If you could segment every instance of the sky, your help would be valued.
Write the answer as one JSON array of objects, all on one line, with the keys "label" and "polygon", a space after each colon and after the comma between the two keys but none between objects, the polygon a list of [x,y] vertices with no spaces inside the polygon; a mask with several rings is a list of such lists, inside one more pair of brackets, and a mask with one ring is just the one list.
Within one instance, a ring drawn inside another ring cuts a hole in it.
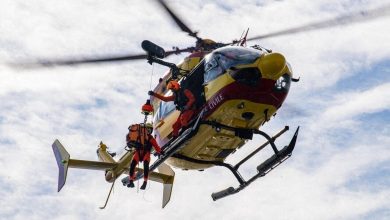
[{"label": "sky", "polygon": [[[275,117],[260,129],[272,135],[288,124],[291,129],[275,143],[279,146],[287,145],[297,125],[301,127],[296,147],[291,158],[265,177],[258,180],[239,193],[214,202],[211,198],[211,193],[239,184],[225,168],[213,167],[202,172],[175,170],[176,175],[171,202],[161,210],[162,185],[151,182],[145,192],[127,188],[118,183],[105,211],[98,208],[103,205],[110,187],[101,171],[69,169],[66,186],[57,194],[58,169],[51,147],[54,140],[59,138],[73,158],[97,161],[96,148],[101,140],[119,154],[124,153],[125,137],[128,125],[143,120],[140,109],[147,97],[147,92],[168,69],[157,65],[151,66],[144,60],[111,64],[47,68],[24,70],[6,64],[43,58],[82,57],[115,54],[142,54],[140,43],[145,39],[151,40],[168,50],[174,46],[182,48],[194,45],[194,40],[179,30],[165,12],[153,1],[114,0],[110,1],[91,0],[47,1],[0,0],[0,219],[190,219],[390,219],[390,16],[346,26],[254,41],[248,45],[257,44],[283,54],[292,67],[296,78],[300,77],[300,81],[292,85],[289,95]],[[199,32],[199,36],[226,43],[239,37],[249,27],[249,37],[339,16],[346,13],[373,8],[389,8],[390,0],[297,0],[283,1],[259,0],[189,1],[167,0],[168,4],[180,14],[188,26]],[[256,166],[272,154],[267,148],[239,170],[246,180],[256,173]],[[260,138],[255,138],[226,160],[234,164],[265,140]],[[185,55],[167,57],[170,62],[179,62]]]}]

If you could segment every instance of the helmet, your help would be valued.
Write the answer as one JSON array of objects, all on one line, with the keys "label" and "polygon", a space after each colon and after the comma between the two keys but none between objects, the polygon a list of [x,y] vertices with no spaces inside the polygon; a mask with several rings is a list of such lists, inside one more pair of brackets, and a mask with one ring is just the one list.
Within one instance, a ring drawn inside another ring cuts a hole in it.
[{"label": "helmet", "polygon": [[176,81],[173,80],[171,81],[167,84],[167,89],[171,89],[177,91],[180,89],[180,84]]}]

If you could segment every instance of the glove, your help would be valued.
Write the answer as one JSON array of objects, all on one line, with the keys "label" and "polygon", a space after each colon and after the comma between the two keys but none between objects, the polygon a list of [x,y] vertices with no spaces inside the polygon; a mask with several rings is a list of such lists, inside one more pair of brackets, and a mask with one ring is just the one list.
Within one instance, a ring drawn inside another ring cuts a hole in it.
[{"label": "glove", "polygon": [[148,91],[148,95],[153,96],[154,96],[155,93],[152,91]]}]

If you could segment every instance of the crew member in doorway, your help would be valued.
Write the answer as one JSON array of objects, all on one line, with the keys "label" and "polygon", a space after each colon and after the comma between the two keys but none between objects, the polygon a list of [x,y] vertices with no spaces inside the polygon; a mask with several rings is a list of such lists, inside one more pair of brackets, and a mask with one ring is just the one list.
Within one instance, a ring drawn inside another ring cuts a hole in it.
[{"label": "crew member in doorway", "polygon": [[148,95],[153,96],[161,100],[166,102],[170,101],[174,101],[177,110],[181,112],[176,122],[172,126],[173,130],[172,134],[173,138],[178,137],[180,129],[188,125],[194,114],[195,110],[195,98],[193,94],[190,90],[186,89],[182,89],[179,83],[175,80],[171,80],[167,85],[167,89],[171,90],[174,93],[170,96],[164,96],[153,92],[149,90]]}]

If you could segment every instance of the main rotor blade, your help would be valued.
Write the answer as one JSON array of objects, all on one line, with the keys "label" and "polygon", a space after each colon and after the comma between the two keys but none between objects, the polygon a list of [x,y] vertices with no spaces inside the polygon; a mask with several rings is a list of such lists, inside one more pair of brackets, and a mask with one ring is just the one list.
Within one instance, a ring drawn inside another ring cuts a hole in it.
[{"label": "main rotor blade", "polygon": [[191,36],[194,37],[198,40],[200,40],[201,39],[197,36],[197,32],[192,31],[176,14],[172,9],[168,7],[164,0],[158,0],[158,1],[161,5],[169,14],[180,28],[183,31],[188,33],[190,37]]},{"label": "main rotor blade", "polygon": [[58,66],[69,66],[85,64],[102,63],[114,62],[127,61],[133,60],[146,59],[148,55],[144,54],[140,54],[136,55],[129,55],[106,57],[88,58],[72,59],[74,58],[64,59],[58,59],[54,60],[42,59],[35,61],[25,61],[14,63],[9,64],[14,67],[27,68],[51,67]]},{"label": "main rotor blade", "polygon": [[371,20],[381,17],[385,16],[390,15],[390,5],[386,5],[386,6],[375,9],[369,10],[365,10],[353,13],[340,16],[332,19],[326,20],[319,22],[312,23],[301,26],[296,27],[283,30],[271,33],[248,38],[247,41],[262,39],[273,37],[298,33],[314,30],[329,28],[336,26],[346,25],[359,22]]},{"label": "main rotor blade", "polygon": [[[30,68],[50,67],[61,66],[71,66],[87,64],[102,63],[118,62],[138,60],[144,59],[146,60],[148,56],[147,54],[140,54],[136,55],[129,55],[106,57],[95,58],[65,59],[50,60],[44,59],[39,60],[35,61],[25,61],[14,63],[8,64],[12,67],[29,69]],[[194,46],[183,49],[177,49],[165,52],[165,57],[169,56],[173,54],[179,54],[183,52],[190,52],[195,50]]]},{"label": "main rotor blade", "polygon": [[190,53],[191,52],[196,51],[196,48],[194,47],[189,47],[182,49],[176,48],[175,50],[167,51],[165,53],[165,57],[169,56],[173,54],[176,54],[177,55],[181,53],[186,52]]}]

